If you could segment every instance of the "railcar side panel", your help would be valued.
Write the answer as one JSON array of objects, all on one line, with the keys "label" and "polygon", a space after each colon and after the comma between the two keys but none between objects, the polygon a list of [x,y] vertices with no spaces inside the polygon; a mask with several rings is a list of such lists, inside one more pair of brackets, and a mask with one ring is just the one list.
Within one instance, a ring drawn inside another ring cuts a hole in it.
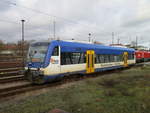
[{"label": "railcar side panel", "polygon": [[71,65],[61,65],[61,73],[67,73],[65,74],[76,72],[85,72],[86,68],[86,64],[73,64]]}]

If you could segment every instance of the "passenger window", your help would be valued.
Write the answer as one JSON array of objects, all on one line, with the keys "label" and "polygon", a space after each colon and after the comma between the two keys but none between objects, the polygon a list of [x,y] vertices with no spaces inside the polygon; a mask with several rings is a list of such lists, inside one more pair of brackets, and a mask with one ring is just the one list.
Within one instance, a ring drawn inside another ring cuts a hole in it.
[{"label": "passenger window", "polygon": [[53,51],[52,56],[59,56],[59,47],[58,46],[54,48]]},{"label": "passenger window", "polygon": [[74,64],[81,64],[86,62],[86,60],[85,53],[76,53],[66,52],[62,52],[61,55],[61,65],[65,65]]},{"label": "passenger window", "polygon": [[105,63],[108,63],[109,61],[109,56],[108,55],[104,55]]},{"label": "passenger window", "polygon": [[110,62],[114,62],[114,55],[109,55],[110,59]]}]

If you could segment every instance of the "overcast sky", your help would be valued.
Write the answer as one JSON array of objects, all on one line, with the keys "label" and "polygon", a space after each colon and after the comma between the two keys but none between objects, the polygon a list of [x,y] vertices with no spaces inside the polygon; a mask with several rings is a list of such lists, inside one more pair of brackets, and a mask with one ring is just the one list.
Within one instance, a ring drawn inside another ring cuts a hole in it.
[{"label": "overcast sky", "polygon": [[138,41],[143,43],[146,42],[150,42],[150,36],[149,38],[150,28],[150,0],[0,0],[0,40],[7,42],[15,42],[21,39],[21,19],[26,19],[25,26],[25,39],[28,40],[41,40],[41,39],[45,40],[53,36],[53,21],[56,20],[56,37],[59,37],[61,39],[71,39],[73,38],[79,40],[88,40],[88,34],[91,33],[91,37],[95,40],[108,44],[112,42],[112,31],[115,35],[115,43],[119,37],[121,43],[128,43],[134,40],[137,35],[138,37]]}]

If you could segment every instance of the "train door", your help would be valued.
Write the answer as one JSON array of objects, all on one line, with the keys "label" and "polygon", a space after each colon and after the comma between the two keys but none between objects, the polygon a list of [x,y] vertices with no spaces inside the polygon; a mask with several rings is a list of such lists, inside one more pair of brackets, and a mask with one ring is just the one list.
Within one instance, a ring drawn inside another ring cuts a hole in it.
[{"label": "train door", "polygon": [[57,46],[53,49],[52,55],[50,60],[51,64],[50,70],[51,74],[56,74],[60,73],[60,48],[61,47]]},{"label": "train door", "polygon": [[124,62],[124,66],[127,67],[128,65],[128,52],[124,52],[123,56]]},{"label": "train door", "polygon": [[86,53],[86,73],[93,73],[95,71],[94,67],[95,61],[94,54],[96,53],[92,50],[88,50]]}]

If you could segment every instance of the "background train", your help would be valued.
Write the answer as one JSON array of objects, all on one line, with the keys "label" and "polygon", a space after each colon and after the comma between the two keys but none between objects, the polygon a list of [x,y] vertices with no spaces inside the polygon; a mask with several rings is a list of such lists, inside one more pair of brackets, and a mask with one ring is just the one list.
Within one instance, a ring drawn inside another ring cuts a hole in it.
[{"label": "background train", "polygon": [[30,46],[28,54],[28,58],[25,69],[25,75],[27,79],[34,83],[39,84],[40,84],[53,81],[60,79],[66,75],[72,76],[70,75],[75,73],[80,74],[88,74],[96,72],[104,71],[109,70],[121,68],[136,64],[136,59],[135,54],[136,55],[140,52],[135,52],[135,50],[130,48],[113,47],[88,43],[86,43],[67,41],[54,40],[50,42],[36,42],[30,45]]},{"label": "background train", "polygon": [[137,63],[142,62],[150,61],[150,51],[137,51],[135,52],[136,60]]}]

